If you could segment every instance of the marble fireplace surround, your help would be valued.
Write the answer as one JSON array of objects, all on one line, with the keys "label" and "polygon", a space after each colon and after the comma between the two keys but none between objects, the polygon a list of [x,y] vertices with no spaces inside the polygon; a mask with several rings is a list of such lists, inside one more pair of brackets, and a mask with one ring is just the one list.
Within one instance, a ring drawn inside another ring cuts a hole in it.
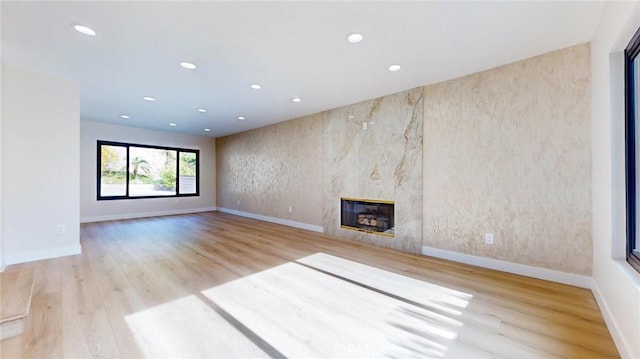
[{"label": "marble fireplace surround", "polygon": [[[422,200],[422,187],[423,87],[402,92],[332,110],[325,112],[324,127],[324,182],[323,225],[325,233],[414,253],[420,253],[422,242],[421,230]],[[341,228],[341,198],[383,199],[395,202],[395,237],[384,236]]]},{"label": "marble fireplace surround", "polygon": [[[216,139],[216,172],[218,209],[227,212],[323,232],[343,238],[357,240],[413,253],[421,253],[425,248],[584,275],[591,273],[591,172],[589,97],[589,44],[583,44],[449,81],[385,96],[246,132]],[[341,197],[383,199],[395,202],[395,239],[340,228],[340,201]],[[484,233],[493,233],[495,242],[490,246],[484,245]],[[581,253],[577,257],[566,253]]]}]

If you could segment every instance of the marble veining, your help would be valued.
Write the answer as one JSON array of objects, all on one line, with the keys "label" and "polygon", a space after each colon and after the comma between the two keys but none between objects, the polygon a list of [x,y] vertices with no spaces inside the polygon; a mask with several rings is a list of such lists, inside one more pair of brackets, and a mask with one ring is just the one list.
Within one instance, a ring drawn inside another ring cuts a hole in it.
[{"label": "marble veining", "polygon": [[[422,245],[582,275],[591,274],[591,189],[589,44],[583,44],[453,80],[382,97],[217,140],[218,206],[324,226],[325,233],[419,254]],[[396,238],[340,229],[340,197],[391,200],[395,202]],[[494,233],[494,245],[484,245],[484,233]],[[293,204],[293,214],[286,209]]]},{"label": "marble veining", "polygon": [[[422,87],[343,107],[325,112],[324,131],[324,229],[326,233],[419,254],[422,243],[421,234],[422,199],[422,132],[423,92]],[[340,197],[391,200],[395,202],[395,237],[393,238],[359,232],[340,228]]]}]

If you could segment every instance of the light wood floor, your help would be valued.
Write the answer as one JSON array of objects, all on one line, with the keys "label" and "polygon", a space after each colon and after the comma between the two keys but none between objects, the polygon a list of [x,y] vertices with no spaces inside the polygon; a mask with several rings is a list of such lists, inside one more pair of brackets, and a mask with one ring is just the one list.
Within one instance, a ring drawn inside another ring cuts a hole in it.
[{"label": "light wood floor", "polygon": [[0,274],[0,340],[24,333],[27,316],[29,312],[35,278],[35,268],[25,268],[24,270],[14,271],[6,271]]},{"label": "light wood floor", "polygon": [[390,250],[319,234],[224,214],[213,212],[200,214],[85,224],[80,227],[83,254],[14,266],[10,269],[37,267],[34,293],[26,334],[0,341],[0,358],[94,358],[132,358],[137,357],[212,358],[288,357],[292,358],[347,357],[438,358],[594,358],[619,357],[590,291],[582,289]]}]

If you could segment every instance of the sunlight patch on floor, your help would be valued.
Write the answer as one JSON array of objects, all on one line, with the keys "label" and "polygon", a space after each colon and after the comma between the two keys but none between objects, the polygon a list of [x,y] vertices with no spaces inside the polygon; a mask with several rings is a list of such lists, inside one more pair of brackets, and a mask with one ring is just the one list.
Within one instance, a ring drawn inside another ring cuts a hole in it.
[{"label": "sunlight patch on floor", "polygon": [[466,308],[473,295],[402,275],[324,253],[317,253],[297,260],[298,262],[309,266],[383,291],[451,314],[460,315],[462,309]]},{"label": "sunlight patch on floor", "polygon": [[208,305],[194,295],[189,295],[155,307],[127,316],[125,320],[134,336],[140,350],[144,357],[153,358],[189,358],[222,357],[268,358],[265,353],[218,314]]},{"label": "sunlight patch on floor", "polygon": [[444,357],[449,346],[456,338],[463,323],[457,318],[467,305],[472,295],[321,253],[294,261],[203,291],[202,294],[286,357],[425,357]]}]

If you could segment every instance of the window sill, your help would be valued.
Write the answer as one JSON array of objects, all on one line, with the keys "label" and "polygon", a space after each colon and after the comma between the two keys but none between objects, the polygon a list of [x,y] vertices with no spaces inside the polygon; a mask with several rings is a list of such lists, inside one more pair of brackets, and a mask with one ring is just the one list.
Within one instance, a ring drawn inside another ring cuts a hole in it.
[{"label": "window sill", "polygon": [[623,274],[627,278],[633,283],[638,291],[640,291],[640,274],[624,259],[615,259],[614,262],[618,268]]}]

